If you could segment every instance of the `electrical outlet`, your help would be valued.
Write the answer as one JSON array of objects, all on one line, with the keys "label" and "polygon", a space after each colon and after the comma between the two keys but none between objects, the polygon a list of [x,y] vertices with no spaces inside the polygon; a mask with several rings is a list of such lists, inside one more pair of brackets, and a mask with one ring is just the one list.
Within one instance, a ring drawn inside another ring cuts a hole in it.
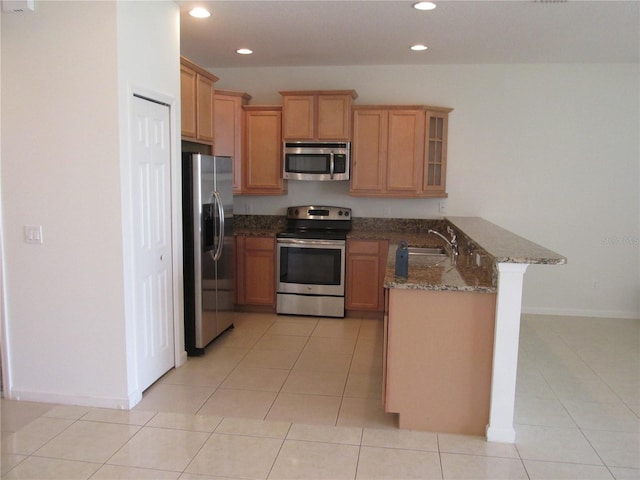
[{"label": "electrical outlet", "polygon": [[387,218],[391,217],[391,207],[387,206],[383,207],[383,215],[386,219]]},{"label": "electrical outlet", "polygon": [[26,225],[24,227],[24,239],[25,243],[32,244],[43,244],[43,235],[42,226]]},{"label": "electrical outlet", "polygon": [[29,11],[34,11],[34,0],[2,0],[2,11],[7,12],[17,13]]},{"label": "electrical outlet", "polygon": [[444,201],[440,201],[439,204],[439,213],[444,214],[446,213],[446,202]]}]

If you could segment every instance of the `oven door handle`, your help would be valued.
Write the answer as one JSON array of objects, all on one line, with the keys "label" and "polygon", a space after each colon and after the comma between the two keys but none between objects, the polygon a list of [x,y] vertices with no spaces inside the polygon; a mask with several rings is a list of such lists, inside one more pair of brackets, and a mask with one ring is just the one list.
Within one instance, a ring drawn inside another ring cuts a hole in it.
[{"label": "oven door handle", "polygon": [[308,246],[318,245],[331,246],[339,247],[345,245],[345,241],[341,240],[332,240],[310,239],[298,239],[282,238],[278,238],[277,241],[278,244],[290,244]]}]

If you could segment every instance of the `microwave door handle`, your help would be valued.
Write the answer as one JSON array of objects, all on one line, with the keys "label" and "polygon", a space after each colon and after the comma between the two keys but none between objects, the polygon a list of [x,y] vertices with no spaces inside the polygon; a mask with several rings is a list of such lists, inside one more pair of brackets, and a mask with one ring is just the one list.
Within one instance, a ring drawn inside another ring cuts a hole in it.
[{"label": "microwave door handle", "polygon": [[334,154],[332,151],[330,154],[330,179],[333,179],[334,175],[334,165],[335,167],[334,160]]}]

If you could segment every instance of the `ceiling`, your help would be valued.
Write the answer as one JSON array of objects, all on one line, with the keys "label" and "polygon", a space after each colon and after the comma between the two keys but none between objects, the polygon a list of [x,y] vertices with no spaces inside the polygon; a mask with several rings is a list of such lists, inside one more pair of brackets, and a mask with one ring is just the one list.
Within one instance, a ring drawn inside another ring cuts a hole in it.
[{"label": "ceiling", "polygon": [[[206,68],[285,66],[464,64],[555,63],[638,63],[640,55],[640,1],[527,0],[493,1],[435,0],[437,8],[431,11],[418,11],[412,8],[413,1],[385,0],[374,1],[364,0],[303,1],[291,0],[231,0],[178,1],[181,11],[181,54]],[[198,19],[188,16],[188,10],[194,6],[205,6],[212,14],[208,19]],[[429,46],[427,51],[413,52],[408,48],[417,42]],[[234,51],[241,47],[253,49],[254,55],[239,55]]]}]

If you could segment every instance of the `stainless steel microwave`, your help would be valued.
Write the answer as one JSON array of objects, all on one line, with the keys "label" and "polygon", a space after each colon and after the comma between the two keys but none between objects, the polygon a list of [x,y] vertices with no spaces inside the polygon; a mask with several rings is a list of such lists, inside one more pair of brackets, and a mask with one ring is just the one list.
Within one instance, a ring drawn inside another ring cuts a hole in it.
[{"label": "stainless steel microwave", "polygon": [[296,180],[305,180],[326,181],[349,180],[350,164],[350,142],[284,142],[283,149],[283,179]]}]

